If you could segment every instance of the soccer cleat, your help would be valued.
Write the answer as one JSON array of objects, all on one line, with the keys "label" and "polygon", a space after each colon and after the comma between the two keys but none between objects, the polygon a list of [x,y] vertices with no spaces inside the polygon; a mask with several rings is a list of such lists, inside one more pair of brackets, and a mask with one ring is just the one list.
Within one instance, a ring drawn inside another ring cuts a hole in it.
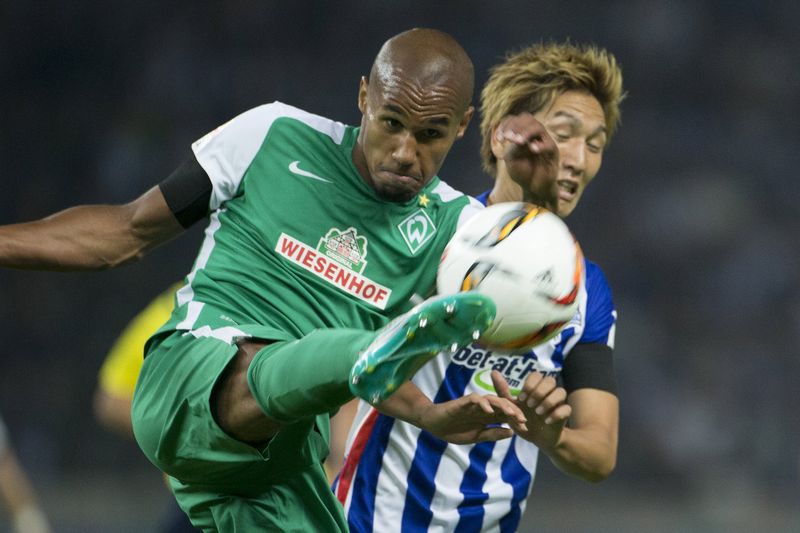
[{"label": "soccer cleat", "polygon": [[350,388],[353,394],[373,404],[379,403],[393,394],[401,384],[411,378],[421,366],[441,351],[456,351],[461,347],[469,344],[492,324],[496,311],[494,303],[489,297],[473,292],[463,292],[452,295],[435,297],[421,303],[405,314],[395,319],[378,331],[374,340],[361,354],[350,373]]}]

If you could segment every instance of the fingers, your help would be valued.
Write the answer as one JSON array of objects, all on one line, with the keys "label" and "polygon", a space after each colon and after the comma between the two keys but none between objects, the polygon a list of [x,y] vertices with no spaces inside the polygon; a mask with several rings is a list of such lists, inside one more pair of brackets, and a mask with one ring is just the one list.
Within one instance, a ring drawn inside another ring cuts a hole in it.
[{"label": "fingers", "polygon": [[550,424],[564,422],[571,414],[571,407],[566,403],[567,393],[565,389],[558,386],[555,378],[535,372],[528,376],[522,390],[517,399],[518,403],[528,412],[532,411],[537,416],[544,419],[545,424]]},{"label": "fingers", "polygon": [[508,428],[500,427],[488,427],[479,432],[474,442],[485,442],[502,440],[509,438],[514,435],[514,431]]},{"label": "fingers", "polygon": [[552,152],[557,149],[556,145],[544,126],[530,113],[524,112],[517,115],[511,115],[502,120],[495,132],[496,139],[501,142],[509,142],[520,147],[524,147],[532,153],[537,154]]},{"label": "fingers", "polygon": [[523,424],[528,420],[520,408],[512,400],[492,395],[476,395],[478,403],[483,411],[487,414],[496,415],[490,419],[494,422],[506,422],[510,423]]},{"label": "fingers", "polygon": [[547,425],[561,424],[566,422],[569,418],[571,414],[572,407],[568,404],[565,403],[558,406],[547,414],[544,421]]},{"label": "fingers", "polygon": [[495,370],[491,370],[491,377],[495,391],[499,397],[508,399],[513,401],[514,399],[510,392],[510,387],[505,379],[499,371]]}]

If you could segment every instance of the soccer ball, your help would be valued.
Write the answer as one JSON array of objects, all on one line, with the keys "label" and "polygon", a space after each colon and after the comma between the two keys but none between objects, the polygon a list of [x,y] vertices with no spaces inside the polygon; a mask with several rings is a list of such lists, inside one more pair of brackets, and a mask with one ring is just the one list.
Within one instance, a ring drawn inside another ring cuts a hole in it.
[{"label": "soccer ball", "polygon": [[557,335],[577,311],[580,286],[584,281],[583,256],[578,243],[562,220],[548,210],[523,202],[510,202],[492,205],[476,214],[457,230],[445,249],[438,268],[437,279],[437,293],[444,295],[473,290],[493,298],[497,308],[497,315],[492,325],[483,334],[477,342],[491,349],[524,351],[542,343]]}]

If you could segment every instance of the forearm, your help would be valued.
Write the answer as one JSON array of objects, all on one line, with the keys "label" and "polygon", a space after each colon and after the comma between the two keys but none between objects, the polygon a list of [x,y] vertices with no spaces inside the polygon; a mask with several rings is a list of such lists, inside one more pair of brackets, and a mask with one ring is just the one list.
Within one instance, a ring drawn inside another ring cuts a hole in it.
[{"label": "forearm", "polygon": [[141,247],[128,235],[115,231],[117,224],[113,223],[119,216],[111,206],[83,206],[68,209],[41,220],[7,226],[0,228],[0,265],[12,268],[64,271],[81,270],[98,270],[129,262],[141,253]]},{"label": "forearm", "polygon": [[564,428],[558,441],[553,447],[546,449],[541,449],[561,471],[569,475],[591,482],[598,482],[607,478],[615,467],[617,454],[617,440],[605,430],[590,428],[574,429]]},{"label": "forearm", "polygon": [[158,244],[179,233],[182,229],[171,214],[159,193],[155,187],[137,201],[123,205],[97,205],[73,207],[36,221],[0,227],[0,266],[9,268],[66,271],[85,270],[99,270],[110,268],[136,260]]},{"label": "forearm", "polygon": [[420,427],[423,419],[423,412],[433,405],[432,401],[420,391],[420,389],[412,382],[406,382],[391,396],[376,407],[379,411],[385,414]]}]

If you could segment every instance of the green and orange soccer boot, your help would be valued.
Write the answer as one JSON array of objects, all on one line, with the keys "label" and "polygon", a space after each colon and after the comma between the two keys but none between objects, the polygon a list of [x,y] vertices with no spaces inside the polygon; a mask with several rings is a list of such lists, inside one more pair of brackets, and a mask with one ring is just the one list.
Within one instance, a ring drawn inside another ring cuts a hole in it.
[{"label": "green and orange soccer boot", "polygon": [[408,312],[395,319],[378,331],[374,340],[361,354],[350,372],[350,388],[354,395],[364,399],[374,405],[383,401],[393,394],[401,384],[410,379],[423,364],[442,351],[454,352],[477,339],[493,322],[497,309],[491,298],[474,292],[462,292],[453,295],[433,297],[421,303]]}]

